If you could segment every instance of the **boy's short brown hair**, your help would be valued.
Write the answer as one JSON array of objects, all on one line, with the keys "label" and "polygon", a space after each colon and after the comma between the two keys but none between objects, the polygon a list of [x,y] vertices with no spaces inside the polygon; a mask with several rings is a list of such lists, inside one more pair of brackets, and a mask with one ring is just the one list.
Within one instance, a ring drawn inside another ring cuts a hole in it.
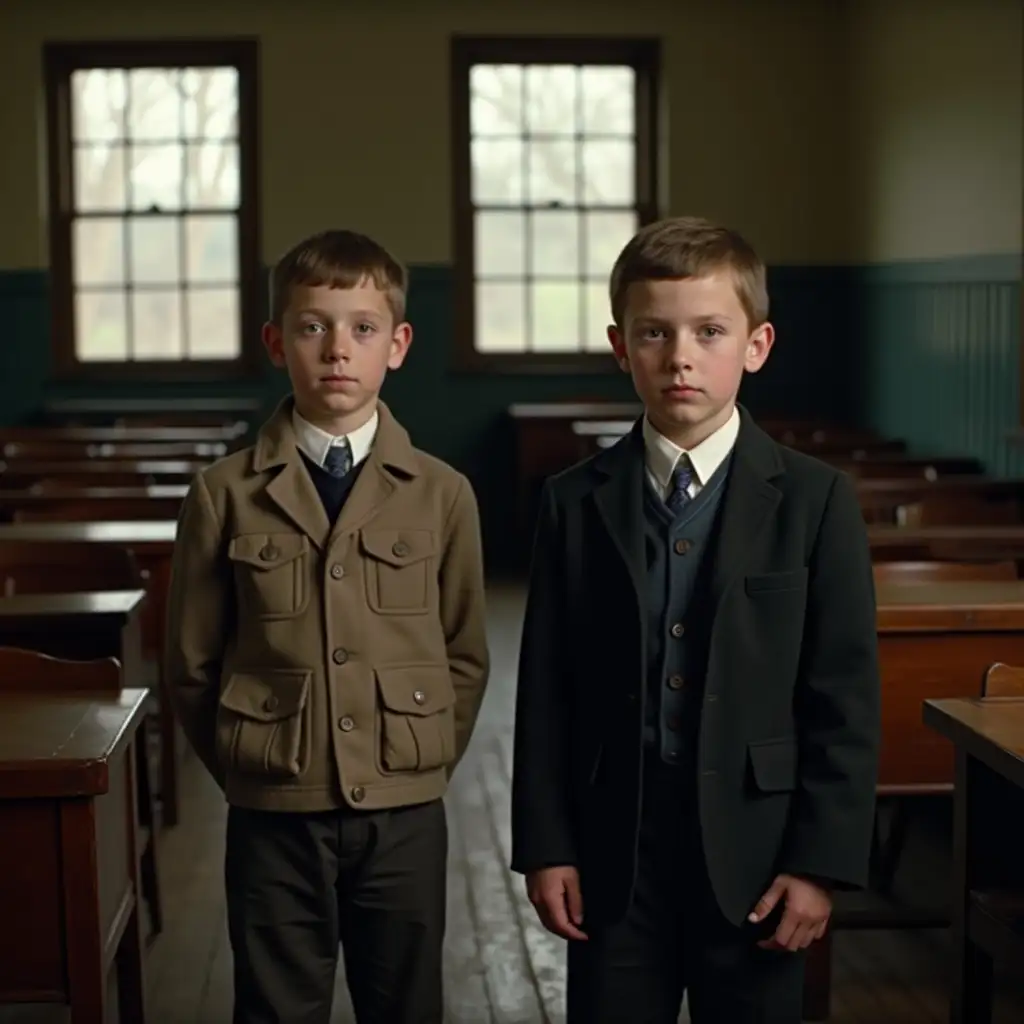
[{"label": "boy's short brown hair", "polygon": [[346,289],[356,287],[368,277],[379,290],[385,293],[396,324],[404,319],[408,281],[406,268],[381,245],[365,235],[349,230],[333,229],[318,233],[299,242],[280,258],[270,272],[270,320],[278,326],[289,302],[292,288],[303,285],[312,287],[325,286]]},{"label": "boy's short brown hair", "polygon": [[765,267],[751,245],[737,232],[697,217],[677,217],[662,220],[643,227],[624,247],[614,265],[610,280],[610,295],[612,314],[616,325],[622,326],[629,285],[641,281],[675,279],[703,276],[724,268],[731,271],[735,279],[737,292],[752,329],[767,321],[769,308]]}]

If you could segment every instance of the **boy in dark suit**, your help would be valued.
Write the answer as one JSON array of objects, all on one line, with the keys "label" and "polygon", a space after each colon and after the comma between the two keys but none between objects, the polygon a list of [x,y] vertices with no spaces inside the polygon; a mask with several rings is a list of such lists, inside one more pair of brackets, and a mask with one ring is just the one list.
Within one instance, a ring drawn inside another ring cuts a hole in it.
[{"label": "boy in dark suit", "polygon": [[631,375],[646,412],[619,443],[545,483],[537,532],[519,667],[513,786],[513,869],[526,874],[529,895],[546,927],[569,940],[568,1017],[570,1024],[676,1022],[685,990],[694,1024],[800,1024],[804,950],[827,928],[832,889],[864,886],[872,831],[880,726],[880,693],[872,571],[864,523],[850,479],[828,465],[774,443],[736,402],[743,373],[761,369],[773,345],[763,265],[744,238],[705,221],[681,217],[645,227],[626,245],[612,270],[610,341],[620,367]]}]

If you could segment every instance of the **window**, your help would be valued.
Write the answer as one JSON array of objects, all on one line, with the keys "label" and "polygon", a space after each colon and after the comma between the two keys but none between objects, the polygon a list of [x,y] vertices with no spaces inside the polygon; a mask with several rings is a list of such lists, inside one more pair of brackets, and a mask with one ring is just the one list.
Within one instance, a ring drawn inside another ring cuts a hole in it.
[{"label": "window", "polygon": [[657,218],[656,144],[657,42],[644,40],[500,39],[454,39],[453,46],[455,261],[458,312],[456,344],[461,366],[516,370],[613,370],[604,330],[610,320],[607,279],[616,256],[638,226]]},{"label": "window", "polygon": [[248,367],[260,315],[256,153],[256,43],[230,42],[53,45],[46,47],[54,358],[59,373],[134,374],[219,377]]}]

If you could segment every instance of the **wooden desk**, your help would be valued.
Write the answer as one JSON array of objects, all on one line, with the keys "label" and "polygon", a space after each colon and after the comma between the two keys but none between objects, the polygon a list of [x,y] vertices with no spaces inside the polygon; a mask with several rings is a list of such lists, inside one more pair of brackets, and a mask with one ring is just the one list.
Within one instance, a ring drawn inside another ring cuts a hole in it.
[{"label": "wooden desk", "polygon": [[88,521],[176,519],[188,489],[187,485],[179,484],[129,487],[75,487],[72,482],[61,481],[45,488],[0,489],[0,520],[9,521],[20,517],[61,521]]},{"label": "wooden desk", "polygon": [[67,479],[70,484],[76,479],[87,480],[95,486],[103,486],[106,480],[112,486],[141,486],[147,484],[187,484],[212,460],[147,460],[82,458],[66,460],[37,460],[17,459],[0,462],[0,481],[5,486],[17,486],[39,480]]},{"label": "wooden desk", "polygon": [[143,953],[139,914],[133,745],[148,691],[133,688],[112,696],[0,695],[0,905],[3,909],[0,931],[0,1002],[70,1003],[72,1024],[102,1024],[107,1018],[107,977],[116,964],[120,1021],[145,1024]]},{"label": "wooden desk", "polygon": [[227,425],[191,425],[143,426],[139,425],[47,426],[0,426],[0,443],[33,442],[67,442],[73,444],[214,443],[236,444],[246,431],[246,423],[236,423]]},{"label": "wooden desk", "polygon": [[921,557],[925,559],[1018,561],[1024,558],[1024,524],[1010,525],[901,527],[890,525],[868,525],[868,535],[873,559],[878,560]]},{"label": "wooden desk", "polygon": [[1024,971],[1024,699],[925,700],[922,712],[923,722],[956,746],[956,782],[954,800],[954,897],[953,904],[954,968],[951,983],[950,1024],[989,1024],[992,1018],[992,957],[1012,959]]},{"label": "wooden desk", "polygon": [[144,645],[152,650],[161,669],[161,784],[162,822],[170,827],[177,823],[179,811],[178,782],[179,743],[177,726],[162,679],[163,631],[171,562],[177,526],[176,521],[42,522],[0,523],[0,543],[14,542],[20,544],[40,543],[50,545],[70,541],[114,544],[130,549],[135,555],[140,567],[148,571],[147,602],[143,622]]},{"label": "wooden desk", "polygon": [[998,479],[968,475],[953,475],[931,480],[923,479],[860,479],[856,481],[858,497],[867,522],[887,523],[904,527],[1020,524],[1024,505],[1024,480]]}]

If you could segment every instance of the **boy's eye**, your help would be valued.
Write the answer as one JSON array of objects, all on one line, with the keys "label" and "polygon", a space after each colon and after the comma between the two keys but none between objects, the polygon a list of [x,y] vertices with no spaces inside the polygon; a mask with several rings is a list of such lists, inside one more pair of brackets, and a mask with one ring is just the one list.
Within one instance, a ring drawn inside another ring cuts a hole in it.
[{"label": "boy's eye", "polygon": [[322,324],[316,322],[312,322],[301,325],[300,331],[305,335],[312,335],[324,330],[324,328]]},{"label": "boy's eye", "polygon": [[373,333],[376,329],[375,325],[365,322],[358,325],[357,332],[361,334],[368,334]]},{"label": "boy's eye", "polygon": [[651,340],[649,341],[663,340],[667,335],[666,331],[661,328],[648,328],[643,331],[641,336],[643,340]]},{"label": "boy's eye", "polygon": [[716,325],[705,325],[701,330],[702,336],[709,338],[716,337],[725,332],[722,329]]}]

